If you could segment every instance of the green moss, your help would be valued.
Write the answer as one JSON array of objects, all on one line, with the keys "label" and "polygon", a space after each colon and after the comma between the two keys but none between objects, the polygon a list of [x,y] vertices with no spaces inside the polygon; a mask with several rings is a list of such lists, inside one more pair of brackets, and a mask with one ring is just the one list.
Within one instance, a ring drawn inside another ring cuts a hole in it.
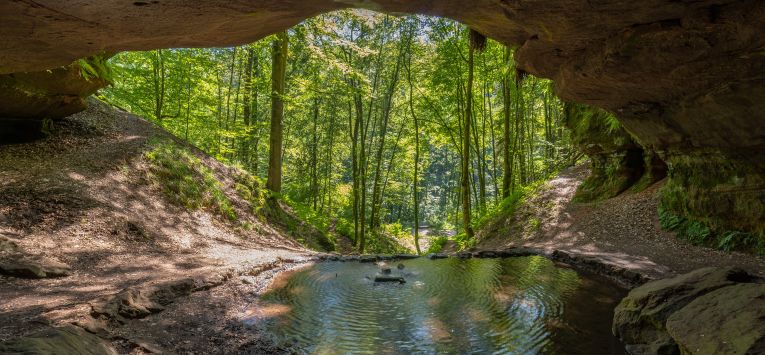
[{"label": "green moss", "polygon": [[591,173],[580,186],[574,199],[575,202],[592,202],[613,197],[629,189],[640,190],[664,177],[661,168],[658,173],[654,173],[654,163],[655,156],[646,152],[621,125],[614,115],[601,109],[575,104],[566,104],[566,125],[571,131],[572,142],[584,153],[590,157],[591,165]]},{"label": "green moss", "polygon": [[204,165],[198,157],[193,154],[186,148],[170,141],[153,142],[153,149],[144,154],[151,165],[151,178],[162,187],[167,196],[173,201],[191,210],[208,208],[231,220],[236,220],[237,216],[230,201],[224,193],[222,185],[217,179],[211,169]]}]

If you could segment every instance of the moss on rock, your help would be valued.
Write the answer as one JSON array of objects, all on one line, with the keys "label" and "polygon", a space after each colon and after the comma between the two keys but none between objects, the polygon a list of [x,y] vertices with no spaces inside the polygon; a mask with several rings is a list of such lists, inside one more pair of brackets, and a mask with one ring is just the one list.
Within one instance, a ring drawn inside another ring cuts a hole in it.
[{"label": "moss on rock", "polygon": [[580,186],[574,199],[579,202],[588,202],[613,197],[628,189],[640,190],[665,177],[666,168],[663,162],[657,155],[642,148],[620,124],[616,117],[604,110],[577,104],[566,104],[566,125],[570,129],[573,143],[591,159],[591,174]]}]

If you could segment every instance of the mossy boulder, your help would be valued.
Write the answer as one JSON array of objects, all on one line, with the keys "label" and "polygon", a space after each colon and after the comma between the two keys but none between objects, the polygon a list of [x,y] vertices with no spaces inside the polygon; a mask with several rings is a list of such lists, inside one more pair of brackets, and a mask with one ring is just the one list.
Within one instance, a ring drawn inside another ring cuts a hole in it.
[{"label": "mossy boulder", "polygon": [[666,324],[667,331],[677,343],[682,354],[760,354],[765,353],[765,284],[747,283],[726,287],[716,290],[696,299],[669,317]]},{"label": "mossy boulder", "polygon": [[[707,325],[691,323],[685,326],[696,330],[681,329],[674,332],[668,331],[668,320],[683,310],[690,304],[715,291],[737,285],[750,284],[761,281],[742,270],[734,268],[702,268],[689,273],[666,279],[649,282],[632,290],[620,303],[615,310],[612,332],[622,340],[630,353],[638,355],[643,354],[681,354],[681,343],[674,335],[706,329]],[[696,310],[704,316],[713,318],[720,312],[724,312],[728,306],[721,308],[714,306],[704,309],[694,306],[691,310]],[[684,318],[688,313],[684,312],[679,314]],[[677,319],[672,323],[677,324]]]}]

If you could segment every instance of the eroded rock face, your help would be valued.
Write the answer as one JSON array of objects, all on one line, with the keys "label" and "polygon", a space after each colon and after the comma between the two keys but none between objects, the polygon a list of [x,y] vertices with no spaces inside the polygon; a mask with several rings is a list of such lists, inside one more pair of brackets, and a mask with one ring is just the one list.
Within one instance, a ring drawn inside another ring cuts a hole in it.
[{"label": "eroded rock face", "polygon": [[668,333],[676,340],[683,354],[760,354],[765,353],[765,284],[758,284],[739,284],[717,290],[695,300],[669,317],[666,324]]},{"label": "eroded rock face", "polygon": [[577,201],[588,202],[613,197],[632,187],[639,189],[666,177],[666,164],[654,153],[645,149],[633,139],[631,135],[623,129],[615,116],[605,110],[578,104],[566,103],[565,108],[566,126],[570,129],[572,142],[591,159],[591,173],[579,187],[575,197]]},{"label": "eroded rock face", "polygon": [[[515,56],[519,68],[534,75],[554,79],[557,93],[565,100],[600,107],[616,114],[625,128],[648,151],[657,153],[669,165],[670,183],[688,191],[667,207],[676,212],[712,224],[716,228],[758,233],[765,232],[765,164],[762,157],[765,147],[765,2],[758,0],[639,1],[627,0],[408,0],[317,0],[203,1],[160,0],[122,1],[81,0],[65,2],[44,0],[32,2],[5,2],[0,5],[0,74],[45,70],[67,65],[76,59],[99,53],[161,48],[226,46],[250,42],[294,25],[304,19],[323,12],[354,6],[394,13],[416,13],[453,18],[498,41],[518,47]],[[749,211],[745,220],[730,220],[729,207]],[[711,175],[707,170],[709,156],[713,162],[726,162],[725,168]],[[18,112],[31,112],[35,109],[21,107]]]},{"label": "eroded rock face", "polygon": [[[749,309],[752,300],[762,297],[763,287],[761,280],[739,269],[731,268],[703,268],[677,277],[649,282],[632,290],[620,303],[614,311],[613,333],[623,341],[629,352],[636,355],[651,354],[680,354],[747,353],[743,352],[704,352],[696,349],[714,349],[713,342],[726,340],[729,344],[729,348],[721,344],[719,349],[751,349],[757,344],[764,345],[765,318],[757,317],[763,311]],[[717,332],[717,326],[726,329],[725,333]],[[708,322],[699,321],[705,318]]]},{"label": "eroded rock face", "polygon": [[103,57],[95,57],[77,61],[68,65],[48,70],[33,72],[24,72],[0,75],[0,141],[23,140],[26,136],[33,137],[45,128],[43,120],[61,118],[86,109],[86,98],[108,84],[109,77],[108,68],[104,63]]},{"label": "eroded rock face", "polygon": [[90,304],[92,308],[91,315],[97,318],[104,318],[107,320],[118,323],[124,323],[129,319],[133,319],[142,318],[162,311],[168,305],[174,302],[177,298],[190,295],[193,290],[195,283],[193,279],[184,279],[155,285],[130,287],[111,297]]}]

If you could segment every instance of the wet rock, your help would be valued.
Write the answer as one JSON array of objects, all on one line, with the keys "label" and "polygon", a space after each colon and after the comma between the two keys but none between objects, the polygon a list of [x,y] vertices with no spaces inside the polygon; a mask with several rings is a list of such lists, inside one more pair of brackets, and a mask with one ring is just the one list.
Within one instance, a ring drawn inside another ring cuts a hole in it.
[{"label": "wet rock", "polygon": [[382,267],[381,272],[382,274],[387,275],[391,274],[392,271],[391,268],[387,267],[383,268]]},{"label": "wet rock", "polygon": [[194,279],[183,279],[155,285],[132,287],[128,288],[109,298],[101,300],[91,304],[91,314],[95,317],[102,317],[120,323],[124,323],[129,319],[142,318],[155,313],[161,312],[168,305],[174,302],[176,298],[190,295],[194,287]]},{"label": "wet rock", "polygon": [[545,256],[546,254],[544,250],[531,248],[510,248],[512,249],[501,250],[497,252],[500,257],[520,257],[540,255],[541,256]]},{"label": "wet rock", "polygon": [[666,325],[668,318],[698,298],[716,290],[739,283],[752,281],[756,278],[742,270],[734,268],[703,268],[689,273],[666,279],[650,282],[634,289],[622,300],[615,310],[614,320],[612,329],[613,333],[623,341],[631,354],[678,354],[680,350],[676,342],[667,331]]},{"label": "wet rock", "polygon": [[390,255],[379,255],[377,256],[378,260],[393,260],[394,258],[394,256]]},{"label": "wet rock", "polygon": [[361,258],[357,255],[349,255],[345,256],[340,257],[340,261],[346,262],[351,261],[359,261],[360,259]]},{"label": "wet rock", "polygon": [[26,337],[14,339],[0,344],[0,353],[5,354],[45,354],[68,355],[93,354],[91,355],[118,354],[113,348],[97,336],[75,326],[66,326],[57,328],[50,328],[31,335]]},{"label": "wet rock", "polygon": [[397,265],[397,269],[399,270],[403,270],[405,267],[405,265],[400,263]]},{"label": "wet rock", "polygon": [[696,299],[669,317],[666,324],[668,332],[678,345],[682,354],[765,354],[765,284],[746,283],[721,288]]},{"label": "wet rock", "polygon": [[394,259],[399,259],[403,260],[410,259],[415,259],[420,257],[420,255],[412,254],[395,254],[394,257]]},{"label": "wet rock", "polygon": [[431,253],[427,255],[427,258],[432,260],[437,259],[443,259],[448,257],[449,256],[443,253]]},{"label": "wet rock", "polygon": [[52,278],[68,276],[70,273],[70,266],[63,264],[49,261],[43,262],[21,259],[0,262],[0,274],[22,278],[38,279],[47,278]]},{"label": "wet rock", "polygon": [[402,284],[406,282],[404,278],[400,276],[390,275],[381,275],[379,274],[375,276],[374,281],[375,282],[395,282],[402,283]]},{"label": "wet rock", "polygon": [[461,259],[468,259],[473,257],[471,256],[473,256],[471,252],[458,252],[457,254],[456,252],[456,257],[460,258]]},{"label": "wet rock", "polygon": [[474,253],[473,256],[477,258],[495,258],[499,256],[498,252],[487,250],[482,250],[484,251],[479,251]]},{"label": "wet rock", "polygon": [[374,255],[363,255],[358,258],[359,263],[360,262],[365,263],[369,263],[378,261],[378,256]]}]

